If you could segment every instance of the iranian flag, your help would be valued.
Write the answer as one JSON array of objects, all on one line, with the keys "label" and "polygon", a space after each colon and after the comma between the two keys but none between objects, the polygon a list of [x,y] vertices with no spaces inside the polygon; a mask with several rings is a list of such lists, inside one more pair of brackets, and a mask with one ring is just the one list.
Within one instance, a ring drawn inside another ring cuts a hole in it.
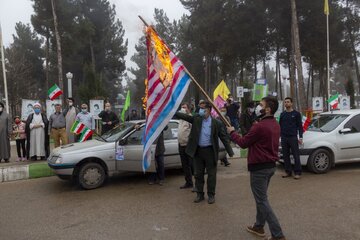
[{"label": "iranian flag", "polygon": [[52,86],[48,91],[48,95],[50,99],[50,100],[54,100],[55,99],[58,97],[63,93],[61,89],[60,89],[56,84]]},{"label": "iranian flag", "polygon": [[82,132],[82,134],[80,136],[79,142],[83,142],[87,140],[92,134],[93,133],[92,130],[91,130],[87,128]]},{"label": "iranian flag", "polygon": [[86,128],[84,124],[79,122],[80,121],[75,121],[73,125],[72,126],[70,131],[76,134],[79,134],[83,132],[84,128]]},{"label": "iranian flag", "polygon": [[336,109],[338,105],[338,101],[339,95],[337,92],[337,94],[330,97],[327,101],[330,105],[332,109]]}]

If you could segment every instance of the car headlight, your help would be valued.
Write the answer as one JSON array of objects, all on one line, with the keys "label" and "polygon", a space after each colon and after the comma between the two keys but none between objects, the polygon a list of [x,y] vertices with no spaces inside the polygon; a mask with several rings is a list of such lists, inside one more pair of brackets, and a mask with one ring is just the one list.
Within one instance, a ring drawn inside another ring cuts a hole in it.
[{"label": "car headlight", "polygon": [[55,162],[55,164],[62,164],[63,162],[63,161],[62,157],[58,157]]}]

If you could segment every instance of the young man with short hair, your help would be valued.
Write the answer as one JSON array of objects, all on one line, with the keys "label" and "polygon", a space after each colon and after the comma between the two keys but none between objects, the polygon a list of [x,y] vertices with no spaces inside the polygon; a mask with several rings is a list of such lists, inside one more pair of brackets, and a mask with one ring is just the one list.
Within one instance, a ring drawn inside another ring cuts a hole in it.
[{"label": "young man with short hair", "polygon": [[280,224],[269,203],[267,193],[271,178],[274,174],[276,170],[276,161],[278,161],[278,155],[280,131],[280,127],[273,116],[278,108],[278,102],[276,98],[272,97],[264,97],[260,103],[261,108],[261,112],[263,116],[259,122],[253,125],[249,132],[243,137],[242,137],[236,132],[234,127],[228,127],[227,129],[231,136],[231,139],[242,148],[249,148],[247,162],[248,160],[248,169],[250,172],[250,183],[256,204],[256,208],[257,212],[256,217],[256,221],[253,225],[246,228],[249,232],[261,237],[265,237],[264,225],[267,221],[271,233],[271,237],[265,239],[274,240],[285,240]]},{"label": "young man with short hair", "polygon": [[[303,144],[303,132],[302,119],[301,114],[297,111],[293,109],[293,101],[291,97],[286,97],[284,101],[285,109],[281,114],[279,123],[281,128],[281,142],[282,150],[284,161],[284,165],[286,174],[281,177],[286,178],[292,176],[292,171],[294,171],[294,179],[300,179],[302,169],[300,161],[299,148],[299,144]],[[290,157],[290,149],[294,159],[294,170],[292,167]]]}]

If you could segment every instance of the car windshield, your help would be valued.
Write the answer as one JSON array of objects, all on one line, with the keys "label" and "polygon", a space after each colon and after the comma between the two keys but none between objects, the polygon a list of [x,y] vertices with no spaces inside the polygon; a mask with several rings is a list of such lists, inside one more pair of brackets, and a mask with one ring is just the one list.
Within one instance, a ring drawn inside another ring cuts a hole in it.
[{"label": "car windshield", "polygon": [[329,132],[333,131],[336,127],[344,121],[349,115],[339,114],[323,114],[325,115],[320,115],[316,117],[310,126],[309,125],[308,131],[328,132]]},{"label": "car windshield", "polygon": [[132,129],[134,128],[135,123],[130,122],[126,122],[116,127],[105,133],[97,139],[101,141],[114,142],[116,141],[125,135]]}]

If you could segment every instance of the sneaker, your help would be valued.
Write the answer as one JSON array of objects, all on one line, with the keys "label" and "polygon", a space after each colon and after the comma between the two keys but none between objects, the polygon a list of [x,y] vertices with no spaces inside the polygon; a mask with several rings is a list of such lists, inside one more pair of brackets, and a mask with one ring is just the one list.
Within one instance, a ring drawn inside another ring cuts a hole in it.
[{"label": "sneaker", "polygon": [[148,184],[150,185],[154,185],[155,182],[153,181],[149,181]]},{"label": "sneaker", "polygon": [[282,178],[287,178],[292,176],[293,175],[287,173],[284,175],[282,175]]},{"label": "sneaker", "polygon": [[286,238],[284,237],[277,238],[273,237],[265,237],[264,240],[286,240]]},{"label": "sneaker", "polygon": [[164,181],[161,180],[157,183],[161,186],[163,186],[164,182]]},{"label": "sneaker", "polygon": [[27,158],[23,157],[22,160],[23,161],[27,161]]},{"label": "sneaker", "polygon": [[247,225],[246,230],[249,232],[261,237],[265,237],[265,232],[263,227],[248,226]]},{"label": "sneaker", "polygon": [[195,199],[194,198],[194,203],[199,203],[204,200],[204,194],[202,193],[197,193],[197,195]]},{"label": "sneaker", "polygon": [[215,196],[213,195],[209,195],[208,198],[208,204],[212,204],[215,203]]},{"label": "sneaker", "polygon": [[184,185],[180,186],[180,190],[181,189],[193,188],[193,186],[194,185],[190,184],[185,183]]},{"label": "sneaker", "polygon": [[21,158],[18,158],[18,159],[14,161],[19,162],[21,161]]},{"label": "sneaker", "polygon": [[295,175],[294,178],[296,180],[298,180],[302,177],[299,175]]}]

